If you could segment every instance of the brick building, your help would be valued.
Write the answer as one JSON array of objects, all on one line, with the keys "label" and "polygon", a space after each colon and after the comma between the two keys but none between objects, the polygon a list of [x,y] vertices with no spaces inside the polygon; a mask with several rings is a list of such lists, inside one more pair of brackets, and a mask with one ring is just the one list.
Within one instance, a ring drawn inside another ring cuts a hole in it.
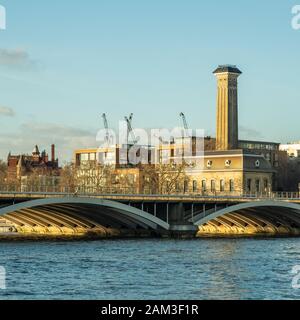
[{"label": "brick building", "polygon": [[52,186],[58,183],[58,178],[60,173],[59,162],[57,158],[55,158],[55,145],[51,145],[51,155],[50,159],[49,156],[45,150],[40,153],[38,146],[35,146],[31,154],[27,154],[13,155],[9,153],[7,161],[7,182],[17,184],[21,183],[21,187],[22,186],[26,185],[28,180],[35,178],[35,182],[30,181],[31,184],[42,185],[48,185]]}]

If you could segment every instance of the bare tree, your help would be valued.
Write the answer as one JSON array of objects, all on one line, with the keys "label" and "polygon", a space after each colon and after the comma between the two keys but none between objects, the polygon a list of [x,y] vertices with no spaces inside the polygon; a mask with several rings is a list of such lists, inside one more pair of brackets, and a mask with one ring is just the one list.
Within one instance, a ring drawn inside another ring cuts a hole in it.
[{"label": "bare tree", "polygon": [[7,166],[5,162],[1,160],[0,161],[0,183],[1,185],[5,184],[7,177]]},{"label": "bare tree", "polygon": [[103,164],[96,161],[85,161],[80,164],[80,166],[76,167],[75,172],[75,185],[81,190],[85,192],[104,192],[109,186],[111,181],[111,177],[113,170],[112,166]]},{"label": "bare tree", "polygon": [[143,168],[144,178],[144,188],[145,192],[164,194],[170,194],[185,191],[185,185],[188,184],[189,178],[186,172],[187,164],[184,163],[180,164],[174,164],[160,164],[153,166],[146,166]]},{"label": "bare tree", "polygon": [[60,182],[59,184],[61,191],[65,192],[69,192],[72,193],[76,192],[77,179],[76,172],[76,168],[74,163],[68,163],[61,169]]}]

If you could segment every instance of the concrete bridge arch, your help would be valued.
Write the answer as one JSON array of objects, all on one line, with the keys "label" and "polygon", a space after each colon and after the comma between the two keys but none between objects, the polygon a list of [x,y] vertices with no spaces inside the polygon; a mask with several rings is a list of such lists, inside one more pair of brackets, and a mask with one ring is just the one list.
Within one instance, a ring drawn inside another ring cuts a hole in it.
[{"label": "concrete bridge arch", "polygon": [[143,230],[157,231],[161,230],[166,231],[170,229],[170,225],[166,222],[158,218],[151,214],[139,209],[119,202],[103,199],[76,197],[66,197],[62,198],[50,198],[34,200],[29,201],[7,206],[0,209],[0,218],[3,218],[15,225],[27,230],[45,230],[44,234],[54,230],[58,233],[62,233],[73,230],[71,233],[83,232],[84,230],[103,229],[129,229],[134,230],[139,229]]},{"label": "concrete bridge arch", "polygon": [[226,207],[206,214],[198,215],[197,219],[193,223],[199,227],[199,233],[267,233],[300,234],[300,205],[295,203],[291,203],[284,201],[279,201],[269,200],[267,201],[258,201],[243,203]]}]

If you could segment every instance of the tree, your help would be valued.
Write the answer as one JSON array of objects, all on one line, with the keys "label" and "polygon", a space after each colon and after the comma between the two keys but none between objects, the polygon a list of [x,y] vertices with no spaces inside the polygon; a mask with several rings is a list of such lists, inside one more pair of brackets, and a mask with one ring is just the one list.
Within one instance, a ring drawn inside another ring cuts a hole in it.
[{"label": "tree", "polygon": [[189,177],[186,173],[186,168],[189,166],[185,163],[178,164],[172,163],[174,164],[159,164],[151,166],[146,166],[143,168],[144,182],[144,189],[145,193],[149,192],[151,193],[166,194],[170,194],[180,192],[184,192],[185,186],[189,181]]},{"label": "tree", "polygon": [[113,168],[111,165],[107,165],[100,163],[96,161],[85,161],[80,164],[80,166],[76,167],[75,172],[75,184],[78,188],[84,192],[104,192],[110,184],[112,178],[111,177],[113,172]]},{"label": "tree", "polygon": [[61,169],[60,182],[61,183],[59,183],[61,191],[66,192],[74,193],[76,190],[77,181],[75,164],[73,163],[68,163]]},{"label": "tree", "polygon": [[6,182],[7,174],[7,166],[5,162],[1,160],[0,161],[0,184],[2,184],[2,185]]}]

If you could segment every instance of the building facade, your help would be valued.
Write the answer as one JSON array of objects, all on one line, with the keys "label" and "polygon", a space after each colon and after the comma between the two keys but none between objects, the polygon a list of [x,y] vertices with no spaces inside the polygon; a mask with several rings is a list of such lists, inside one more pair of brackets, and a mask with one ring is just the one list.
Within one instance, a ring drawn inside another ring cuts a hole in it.
[{"label": "building facade", "polygon": [[7,183],[10,184],[21,185],[22,190],[25,191],[26,187],[30,185],[30,187],[36,186],[40,188],[42,186],[56,186],[58,183],[60,172],[58,159],[55,158],[55,145],[51,145],[51,159],[45,150],[40,153],[38,146],[35,146],[31,154],[32,155],[27,154],[15,155],[9,154],[7,160]]}]

